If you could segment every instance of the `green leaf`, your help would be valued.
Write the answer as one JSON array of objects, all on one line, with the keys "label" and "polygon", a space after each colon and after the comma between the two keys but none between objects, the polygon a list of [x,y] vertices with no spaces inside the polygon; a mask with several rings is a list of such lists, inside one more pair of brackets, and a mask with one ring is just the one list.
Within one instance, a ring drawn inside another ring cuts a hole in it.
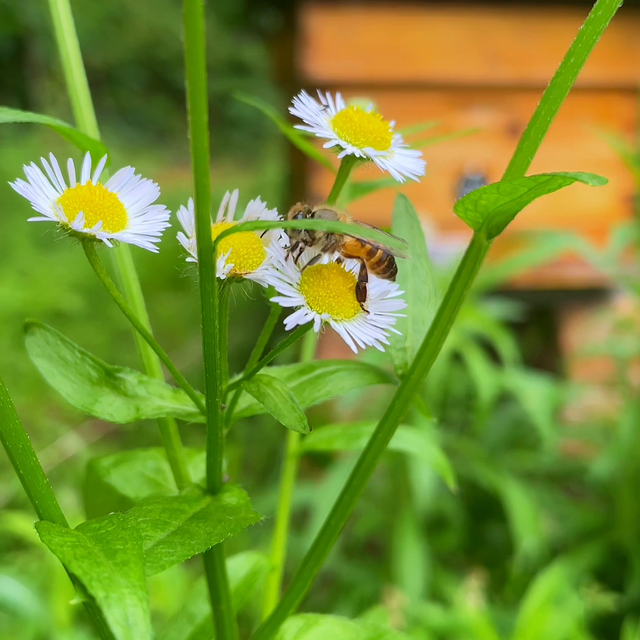
[{"label": "green leaf", "polygon": [[[108,365],[69,340],[54,329],[34,321],[26,323],[26,345],[29,356],[49,384],[74,406],[88,414],[104,420],[120,424],[166,416],[171,416],[188,421],[203,422],[204,418],[184,391],[130,369]],[[333,398],[355,389],[376,384],[396,384],[397,380],[392,374],[372,365],[356,361],[325,360],[301,364],[267,367],[262,374],[277,378],[289,388],[300,407],[305,408]],[[244,390],[241,396],[234,416],[236,420],[266,412],[265,407]]]},{"label": "green leaf", "polygon": [[[457,486],[455,473],[449,459],[435,440],[435,430],[427,428],[401,425],[396,431],[388,445],[388,449],[416,457],[425,463],[439,475],[451,490],[455,490]],[[358,423],[329,425],[318,429],[304,439],[301,444],[301,451],[305,452],[322,451],[358,451],[364,448],[376,426],[376,422],[368,421],[356,422]]]},{"label": "green leaf", "polygon": [[237,93],[233,96],[239,101],[257,109],[270,119],[287,139],[297,148],[303,153],[323,166],[335,174],[336,170],[333,164],[313,143],[309,142],[301,131],[293,127],[280,113],[276,108],[259,98],[240,93]]},{"label": "green leaf", "polygon": [[404,293],[407,307],[403,312],[406,316],[398,319],[395,327],[402,335],[391,333],[389,337],[390,342],[389,353],[395,368],[399,375],[403,375],[414,358],[435,314],[440,296],[432,265],[429,258],[426,241],[420,221],[414,208],[406,196],[398,193],[393,210],[392,227],[393,234],[406,240],[409,244],[410,260],[399,260],[397,281]]},{"label": "green leaf", "polygon": [[310,428],[303,410],[298,403],[294,395],[285,382],[267,374],[257,374],[242,384],[243,389],[256,399],[275,419],[290,430],[305,434],[310,433]]},{"label": "green leaf", "polygon": [[605,178],[591,173],[568,173],[562,172],[535,175],[508,181],[502,181],[476,189],[455,203],[453,212],[475,231],[481,231],[491,238],[498,236],[508,225],[528,204],[541,197],[577,182],[593,186],[603,186],[609,181]]},{"label": "green leaf", "polygon": [[99,608],[109,629],[116,640],[146,640],[152,638],[148,599],[146,588],[141,536],[131,520],[123,514],[112,514],[106,517],[85,522],[74,530],[42,520],[35,525],[42,542],[53,552],[72,575],[76,577]]},{"label": "green leaf", "polygon": [[[339,396],[355,389],[378,384],[397,384],[397,379],[390,373],[378,367],[360,361],[322,360],[306,363],[268,367],[262,370],[285,383],[294,395],[300,407],[305,408]],[[265,407],[244,391],[238,403],[234,417],[238,419],[264,413]]]},{"label": "green leaf", "polygon": [[57,118],[31,112],[5,107],[0,107],[0,124],[9,123],[29,123],[46,125],[83,152],[90,152],[94,162],[97,162],[108,154],[108,149],[103,143],[82,133],[72,126],[65,122]]},{"label": "green leaf", "polygon": [[343,194],[340,199],[341,205],[346,206],[358,200],[374,193],[380,190],[398,187],[398,182],[393,178],[382,178],[376,180],[352,182],[348,182],[343,191]]},{"label": "green leaf", "polygon": [[382,244],[400,254],[406,253],[407,247],[405,242],[388,234],[381,230],[374,227],[361,226],[343,222],[317,219],[304,219],[300,220],[277,220],[273,221],[263,220],[253,220],[239,223],[225,230],[216,238],[213,246],[217,248],[222,241],[233,234],[252,231],[263,231],[273,229],[303,229],[347,235]]},{"label": "green leaf", "polygon": [[108,365],[71,341],[53,328],[37,321],[30,321],[25,324],[25,341],[28,355],[45,379],[62,397],[79,410],[103,420],[119,424],[131,423],[139,420],[170,416],[189,420],[199,413],[183,391],[164,382],[127,368]]},{"label": "green leaf", "polygon": [[394,630],[358,620],[352,620],[336,616],[313,614],[299,614],[290,617],[286,620],[273,640],[399,640],[408,636]]},{"label": "green leaf", "polygon": [[[131,508],[143,498],[176,495],[178,491],[164,448],[153,448],[128,451],[95,458],[89,461],[83,486],[83,495],[87,517],[94,518],[116,511],[125,511]],[[190,473],[194,483],[202,483],[205,475],[205,451],[200,449],[185,449]]]},{"label": "green leaf", "polygon": [[563,640],[567,638],[575,638],[586,637],[586,612],[584,599],[580,594],[577,577],[566,559],[561,558],[552,563],[536,576],[529,586],[521,601],[520,608],[512,635],[513,640],[536,640],[543,638],[550,640]]},{"label": "green leaf", "polygon": [[[190,592],[183,608],[170,620],[160,636],[160,640],[211,640],[214,634],[208,589],[204,578],[200,578]],[[226,563],[228,572],[233,605],[236,612],[240,611],[254,591],[261,585],[269,569],[269,562],[267,557],[258,552],[248,551],[228,558]]]},{"label": "green leaf", "polygon": [[261,520],[261,516],[253,510],[248,495],[240,487],[233,485],[225,485],[221,491],[214,496],[198,493],[144,499],[125,514],[136,526],[142,537],[145,572],[149,577],[205,551]]}]

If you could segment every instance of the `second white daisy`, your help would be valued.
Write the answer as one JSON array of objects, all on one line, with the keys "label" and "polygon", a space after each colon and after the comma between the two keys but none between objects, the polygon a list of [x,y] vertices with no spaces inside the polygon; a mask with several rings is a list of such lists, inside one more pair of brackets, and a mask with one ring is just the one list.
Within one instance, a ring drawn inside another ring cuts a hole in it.
[{"label": "second white daisy", "polygon": [[15,191],[30,201],[32,208],[41,215],[28,221],[52,221],[69,231],[96,238],[111,247],[113,241],[129,243],[154,252],[164,230],[169,226],[170,212],[162,205],[153,204],[161,194],[157,184],[136,174],[134,168],[128,167],[119,170],[104,185],[99,181],[107,160],[106,155],[92,171],[91,155],[87,153],[82,164],[80,174],[76,176],[76,168],[72,158],[67,161],[68,184],[53,153],[49,155],[50,162],[41,157],[44,172],[34,162],[23,167],[27,181],[19,179],[10,184]]},{"label": "second white daisy", "polygon": [[[250,279],[268,287],[265,277],[273,259],[271,248],[275,245],[283,245],[287,241],[284,232],[278,228],[264,232],[239,232],[225,238],[219,243],[217,259],[217,277],[224,279],[228,277],[238,277]],[[266,205],[259,197],[249,202],[242,217],[238,220],[234,220],[240,191],[236,190],[225,194],[216,217],[211,227],[213,241],[224,231],[241,222],[256,220],[280,220],[277,209],[268,209]],[[181,206],[177,214],[184,231],[177,234],[177,238],[181,244],[189,253],[188,262],[197,262],[197,249],[194,202],[190,198],[187,207]]]},{"label": "second white daisy", "polygon": [[351,154],[365,160],[373,161],[382,171],[388,171],[398,182],[403,182],[408,178],[418,181],[420,176],[424,176],[426,164],[419,150],[410,149],[399,133],[394,132],[395,122],[386,120],[383,116],[375,111],[372,105],[365,109],[356,105],[347,105],[341,95],[337,93],[335,98],[328,92],[324,94],[318,90],[319,102],[305,91],[301,91],[294,99],[289,111],[304,121],[305,125],[296,125],[297,128],[329,140],[324,144],[324,148],[335,148],[339,150],[338,159]]},{"label": "second white daisy", "polygon": [[369,275],[367,301],[361,306],[356,297],[356,287],[359,264],[356,260],[338,261],[339,256],[323,255],[317,263],[304,267],[319,253],[313,249],[307,249],[300,257],[296,265],[287,252],[278,246],[274,251],[274,263],[266,279],[281,295],[271,299],[285,308],[295,308],[294,312],[285,319],[285,328],[289,330],[312,321],[315,332],[319,332],[325,323],[331,326],[355,353],[361,348],[372,346],[383,352],[390,331],[398,333],[393,326],[406,304],[399,296],[403,294],[396,283]]}]

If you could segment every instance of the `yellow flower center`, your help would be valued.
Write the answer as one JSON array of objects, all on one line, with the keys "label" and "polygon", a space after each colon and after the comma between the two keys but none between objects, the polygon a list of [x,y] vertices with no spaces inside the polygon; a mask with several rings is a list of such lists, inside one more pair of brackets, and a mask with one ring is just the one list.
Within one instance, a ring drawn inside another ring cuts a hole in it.
[{"label": "yellow flower center", "polygon": [[391,146],[393,135],[390,123],[380,114],[373,111],[369,112],[357,106],[350,106],[336,113],[331,122],[334,132],[343,140],[357,148],[372,148],[378,151],[387,151]]},{"label": "yellow flower center", "polygon": [[[250,231],[236,233],[223,239],[218,246],[218,257],[232,251],[227,259],[227,263],[231,263],[234,265],[231,270],[230,275],[240,276],[245,274],[254,272],[261,266],[266,258],[266,251],[262,241],[259,235]],[[235,222],[221,222],[212,225],[212,240],[214,240],[224,231],[230,228],[236,224]]]},{"label": "yellow flower center", "polygon": [[79,184],[66,190],[57,201],[63,210],[69,222],[73,222],[79,213],[83,212],[85,220],[85,228],[92,229],[98,222],[102,222],[102,231],[109,233],[117,233],[125,229],[128,224],[128,213],[117,195],[107,189],[100,183],[94,185],[90,179],[85,185]]},{"label": "yellow flower center", "polygon": [[304,297],[309,308],[319,314],[326,314],[337,320],[350,320],[363,311],[356,298],[355,291],[357,280],[353,274],[337,263],[311,265],[302,272],[299,285],[299,289]]}]

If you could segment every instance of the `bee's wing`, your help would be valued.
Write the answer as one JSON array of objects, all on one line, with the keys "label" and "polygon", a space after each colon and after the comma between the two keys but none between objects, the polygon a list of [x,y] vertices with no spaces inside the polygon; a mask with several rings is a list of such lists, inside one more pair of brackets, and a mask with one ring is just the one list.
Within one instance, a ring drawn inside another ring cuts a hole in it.
[{"label": "bee's wing", "polygon": [[[350,223],[366,228],[374,230],[384,234],[395,241],[399,242],[408,247],[407,241],[394,235],[386,232],[372,225],[356,220],[352,218]],[[378,247],[396,257],[405,259],[409,258],[407,253],[380,243],[375,242],[368,239],[364,240],[369,244]]]}]

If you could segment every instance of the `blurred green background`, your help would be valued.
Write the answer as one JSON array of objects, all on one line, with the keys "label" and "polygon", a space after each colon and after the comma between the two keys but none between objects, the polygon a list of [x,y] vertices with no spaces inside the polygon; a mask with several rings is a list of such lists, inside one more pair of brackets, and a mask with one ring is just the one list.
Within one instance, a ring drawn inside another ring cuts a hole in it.
[{"label": "blurred green background", "polygon": [[[568,236],[542,234],[531,240],[525,253],[485,271],[423,392],[434,418],[420,426],[451,462],[459,483],[453,492],[420,457],[390,451],[373,479],[304,607],[384,623],[420,640],[537,640],[640,639],[640,509],[636,495],[640,482],[640,410],[632,368],[637,351],[637,324],[633,318],[615,322],[611,340],[601,348],[616,363],[609,412],[582,411],[577,419],[567,417],[593,390],[564,379],[555,344],[555,330],[549,302],[489,293],[528,264],[540,264],[568,245],[610,276],[635,305],[640,291],[626,257],[638,238],[633,224],[618,231],[608,248],[597,250]],[[30,125],[6,125],[0,128],[0,371],[65,510],[73,524],[85,518],[81,489],[89,458],[159,443],[155,423],[120,427],[89,419],[67,405],[46,385],[28,359],[21,335],[25,318],[41,319],[109,363],[138,367],[131,332],[90,271],[79,248],[46,224],[26,224],[31,209],[6,183],[22,174],[22,165],[52,151],[60,157],[79,155],[52,133]],[[113,152],[113,167],[130,164],[162,185],[162,201],[173,211],[191,195],[184,106],[180,5],[169,0],[109,1],[75,0],[73,6],[103,137]],[[259,195],[271,205],[286,211],[291,191],[288,149],[264,116],[230,97],[233,90],[244,90],[284,109],[289,97],[276,83],[272,43],[287,33],[289,3],[209,3],[208,19],[214,203],[229,188],[240,187],[242,203]],[[92,637],[63,570],[38,541],[32,527],[34,515],[3,453],[0,457],[0,640],[75,640]],[[45,3],[0,0],[0,104],[71,119]],[[197,386],[201,383],[197,283],[175,239],[175,227],[165,235],[159,255],[134,252],[156,335],[175,362]],[[283,429],[265,417],[242,421],[229,436],[229,474],[246,488],[266,522],[233,539],[229,550],[268,549],[284,436]],[[355,454],[316,453],[303,458],[295,503],[288,569],[295,568],[354,463]],[[247,285],[233,297],[230,343],[233,371],[244,364],[267,311],[260,290]],[[158,629],[183,605],[200,566],[188,563],[151,579],[152,606]],[[389,394],[378,390],[352,394],[312,411],[313,425],[376,417]],[[204,443],[201,425],[181,425],[185,441],[194,447]],[[250,629],[254,602],[243,619],[243,630]],[[440,268],[437,276],[443,287],[451,272]],[[385,364],[376,352],[364,357]]]}]

